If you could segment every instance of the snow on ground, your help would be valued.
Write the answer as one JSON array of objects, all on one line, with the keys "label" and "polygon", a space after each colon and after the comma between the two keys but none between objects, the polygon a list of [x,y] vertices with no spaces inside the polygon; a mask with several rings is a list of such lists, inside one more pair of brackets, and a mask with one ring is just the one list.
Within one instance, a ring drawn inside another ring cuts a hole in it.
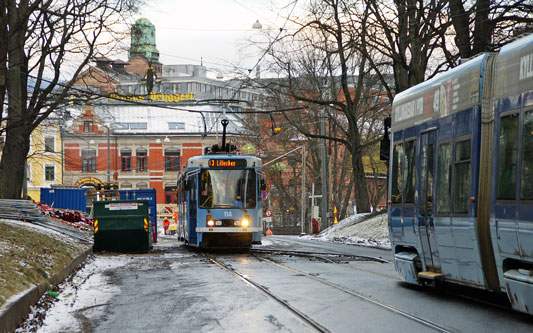
[{"label": "snow on ground", "polygon": [[[19,333],[34,331],[47,332],[84,331],[88,327],[79,327],[92,319],[101,316],[110,299],[119,292],[119,287],[106,282],[109,277],[103,273],[109,269],[114,270],[127,265],[131,260],[126,254],[116,256],[94,256],[86,262],[85,266],[72,277],[61,284],[58,289],[59,294],[48,307],[41,308],[34,306],[25,325],[14,332]],[[349,217],[330,227],[317,235],[308,235],[300,237],[313,240],[368,246],[390,249],[390,244],[387,223],[387,213],[378,215],[369,218],[369,214],[360,214]],[[41,317],[50,306],[54,308],[53,311],[48,311],[42,325],[35,325],[33,318]],[[164,236],[163,227],[158,223],[158,233],[162,236],[159,243],[164,243],[171,236]],[[267,236],[262,238],[263,245],[272,245]],[[41,227],[32,226],[36,231]],[[46,293],[43,298],[47,297]]]},{"label": "snow on ground", "polygon": [[[123,266],[127,265],[130,260],[128,256],[124,255],[117,256],[95,256],[88,260],[83,268],[74,275],[72,279],[68,279],[58,286],[60,291],[58,296],[53,300],[53,304],[44,308],[37,306],[33,306],[25,325],[14,332],[18,333],[34,331],[37,327],[39,332],[78,332],[85,331],[86,328],[80,327],[80,323],[89,322],[91,318],[97,318],[102,315],[105,308],[111,298],[120,291],[119,287],[107,282],[108,278],[104,272],[108,270],[115,270]],[[47,312],[46,316],[42,325],[35,325],[33,318],[43,317],[43,310]],[[52,307],[52,311],[47,311],[48,307]],[[42,298],[48,298],[47,293]]]},{"label": "snow on ground", "polygon": [[377,247],[387,249],[391,249],[387,221],[387,214],[383,213],[369,218],[369,214],[358,214],[351,216],[328,228],[317,235],[309,236],[303,236],[309,239],[324,241],[357,245]]}]

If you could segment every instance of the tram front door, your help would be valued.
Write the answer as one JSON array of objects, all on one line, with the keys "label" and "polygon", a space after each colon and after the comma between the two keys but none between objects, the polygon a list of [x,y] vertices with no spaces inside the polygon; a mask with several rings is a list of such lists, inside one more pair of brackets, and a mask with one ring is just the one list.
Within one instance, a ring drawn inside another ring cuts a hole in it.
[{"label": "tram front door", "polygon": [[440,272],[440,262],[435,231],[434,219],[435,213],[433,198],[435,197],[434,176],[436,174],[435,151],[437,130],[435,129],[421,134],[420,147],[421,157],[420,179],[419,177],[420,191],[420,195],[418,203],[418,220],[419,232],[423,253],[423,258],[425,271]]}]

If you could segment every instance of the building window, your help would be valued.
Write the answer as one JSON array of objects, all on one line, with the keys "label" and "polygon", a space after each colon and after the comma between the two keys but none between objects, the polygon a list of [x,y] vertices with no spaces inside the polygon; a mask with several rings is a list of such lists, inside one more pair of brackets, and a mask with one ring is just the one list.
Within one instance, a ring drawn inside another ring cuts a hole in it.
[{"label": "building window", "polygon": [[54,181],[55,179],[55,166],[51,165],[46,165],[45,168],[45,181]]},{"label": "building window", "polygon": [[132,189],[132,184],[130,183],[122,183],[120,186],[121,189]]},{"label": "building window", "polygon": [[129,124],[127,123],[113,123],[112,126],[113,129],[120,130],[125,130],[129,129]]},{"label": "building window", "polygon": [[170,204],[176,203],[176,201],[177,187],[172,185],[166,185],[165,188],[165,203]]},{"label": "building window", "polygon": [[179,171],[180,157],[180,151],[177,149],[168,149],[166,150],[165,151],[165,171]]},{"label": "building window", "polygon": [[171,130],[181,130],[185,129],[185,123],[181,122],[168,122],[168,129]]},{"label": "building window", "polygon": [[84,149],[86,150],[82,150],[82,171],[85,172],[95,172],[96,170],[96,150],[92,149]]},{"label": "building window", "polygon": [[137,189],[146,189],[148,188],[148,184],[143,182],[144,183],[138,183],[137,185]]},{"label": "building window", "polygon": [[147,169],[147,150],[145,149],[137,149],[136,152],[137,167],[137,171],[146,171]]},{"label": "building window", "polygon": [[124,149],[120,151],[121,159],[121,171],[131,171],[131,158],[132,154],[130,149]]},{"label": "building window", "polygon": [[129,123],[130,130],[131,129],[147,129],[147,123]]},{"label": "building window", "polygon": [[53,137],[45,137],[45,152],[54,152],[55,150],[55,138]]},{"label": "building window", "polygon": [[84,133],[92,133],[93,131],[93,121],[84,121]]}]

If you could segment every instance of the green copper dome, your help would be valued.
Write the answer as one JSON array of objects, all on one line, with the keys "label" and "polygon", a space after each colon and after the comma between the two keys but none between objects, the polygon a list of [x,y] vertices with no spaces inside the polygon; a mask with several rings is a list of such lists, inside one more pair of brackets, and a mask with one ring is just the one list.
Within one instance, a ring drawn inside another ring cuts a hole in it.
[{"label": "green copper dome", "polygon": [[147,60],[157,62],[159,61],[159,52],[156,47],[155,34],[155,27],[148,19],[144,18],[139,18],[132,27],[131,32],[131,46],[129,52],[129,57],[131,58],[135,56],[144,56]]}]

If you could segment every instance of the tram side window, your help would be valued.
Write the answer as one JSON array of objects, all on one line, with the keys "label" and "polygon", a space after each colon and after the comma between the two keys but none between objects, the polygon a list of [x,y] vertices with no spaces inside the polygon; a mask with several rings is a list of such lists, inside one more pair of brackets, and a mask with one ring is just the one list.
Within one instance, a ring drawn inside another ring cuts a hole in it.
[{"label": "tram side window", "polygon": [[522,160],[521,179],[521,183],[520,198],[523,200],[533,200],[533,148],[533,111],[528,111],[530,112],[525,113],[522,149]]},{"label": "tram side window", "polygon": [[256,189],[257,184],[255,171],[248,170],[244,170],[244,171],[239,182],[241,183],[242,187],[240,194],[244,203],[244,207],[242,208],[247,208],[251,209],[255,208],[256,204],[256,198],[257,194]]},{"label": "tram side window", "polygon": [[437,167],[437,175],[436,196],[437,214],[449,214],[451,210],[450,205],[451,188],[450,184],[451,174],[451,170],[452,152],[450,143],[445,143],[438,146]]},{"label": "tram side window", "polygon": [[188,181],[190,182],[190,193],[189,191],[190,199],[190,204],[192,207],[196,207],[197,191],[196,176],[191,176]]},{"label": "tram side window", "polygon": [[433,167],[434,147],[433,143],[428,145],[423,145],[422,149],[421,184],[421,195],[420,206],[419,208],[421,216],[428,216],[432,215],[433,207],[432,188],[433,190]]},{"label": "tram side window", "polygon": [[[516,200],[516,183],[517,169],[519,121],[518,113],[513,115],[502,117],[500,123],[499,144],[498,171],[497,200]],[[526,146],[526,149],[532,149]]]},{"label": "tram side window", "polygon": [[401,167],[404,156],[403,143],[395,144],[393,152],[392,171],[392,196],[391,200],[393,204],[400,204],[402,201],[402,174]]},{"label": "tram side window", "polygon": [[404,171],[404,191],[403,189],[404,197],[404,203],[414,203],[414,196],[415,190],[414,186],[415,182],[415,165],[416,141],[412,140],[405,143],[405,156]]},{"label": "tram side window", "polygon": [[471,140],[463,140],[465,141],[460,141],[455,144],[454,181],[454,199],[453,204],[454,210],[454,214],[468,214],[470,191],[470,166],[471,144]]}]

